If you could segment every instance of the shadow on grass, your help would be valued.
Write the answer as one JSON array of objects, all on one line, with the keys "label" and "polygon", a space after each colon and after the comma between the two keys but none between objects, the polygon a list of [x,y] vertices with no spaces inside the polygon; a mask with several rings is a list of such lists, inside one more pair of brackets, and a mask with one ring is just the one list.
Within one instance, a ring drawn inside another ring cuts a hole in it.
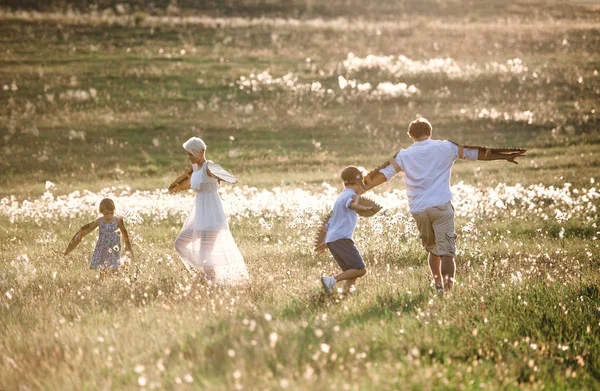
[{"label": "shadow on grass", "polygon": [[346,326],[365,324],[377,320],[388,320],[403,314],[408,314],[413,312],[418,308],[424,305],[431,296],[425,291],[414,294],[402,293],[387,293],[378,295],[372,304],[367,307],[360,313],[351,313],[342,324]]},{"label": "shadow on grass", "polygon": [[305,297],[294,297],[283,310],[281,314],[281,317],[288,320],[306,318],[306,313],[315,313],[334,301],[333,296],[328,296],[323,292],[314,293]]}]

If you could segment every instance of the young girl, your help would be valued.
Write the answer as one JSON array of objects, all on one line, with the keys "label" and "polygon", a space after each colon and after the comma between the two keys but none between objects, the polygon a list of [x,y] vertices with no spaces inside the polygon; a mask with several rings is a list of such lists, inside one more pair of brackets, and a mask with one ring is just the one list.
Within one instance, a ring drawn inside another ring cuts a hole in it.
[{"label": "young girl", "polygon": [[119,230],[125,243],[125,251],[131,259],[133,256],[129,237],[122,217],[115,215],[115,204],[111,199],[105,198],[100,202],[99,211],[103,216],[88,224],[82,227],[72,240],[65,254],[67,254],[81,241],[83,237],[99,227],[99,235],[97,243],[93,253],[90,268],[95,269],[99,268],[108,269],[117,269],[121,264],[120,254],[121,246],[121,241],[118,232]]}]

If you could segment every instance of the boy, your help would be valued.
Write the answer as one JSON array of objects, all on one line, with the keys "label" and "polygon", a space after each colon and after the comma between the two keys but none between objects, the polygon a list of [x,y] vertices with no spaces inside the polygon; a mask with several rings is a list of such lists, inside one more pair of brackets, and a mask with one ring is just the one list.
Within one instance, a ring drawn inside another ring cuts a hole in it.
[{"label": "boy", "polygon": [[337,282],[346,280],[346,287],[349,292],[358,278],[366,274],[365,264],[352,239],[353,233],[358,219],[357,210],[368,210],[372,208],[360,205],[358,196],[364,192],[363,176],[360,170],[353,166],[348,166],[342,171],[341,176],[345,189],[338,197],[334,205],[331,217],[325,226],[327,233],[325,243],[343,272],[334,277],[326,276],[321,276],[321,282],[325,291],[331,295]]}]

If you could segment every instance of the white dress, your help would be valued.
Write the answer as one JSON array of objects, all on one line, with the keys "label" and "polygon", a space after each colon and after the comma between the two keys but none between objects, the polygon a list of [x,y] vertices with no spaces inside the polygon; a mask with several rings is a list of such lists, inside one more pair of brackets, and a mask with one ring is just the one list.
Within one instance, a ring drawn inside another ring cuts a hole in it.
[{"label": "white dress", "polygon": [[234,285],[247,281],[249,277],[243,257],[238,248],[230,231],[221,200],[217,191],[219,185],[216,179],[208,175],[206,171],[207,164],[205,163],[199,168],[195,164],[191,179],[191,189],[197,193],[195,203],[180,233],[175,242],[175,248],[181,257],[187,269],[203,273],[206,279],[216,283]]}]

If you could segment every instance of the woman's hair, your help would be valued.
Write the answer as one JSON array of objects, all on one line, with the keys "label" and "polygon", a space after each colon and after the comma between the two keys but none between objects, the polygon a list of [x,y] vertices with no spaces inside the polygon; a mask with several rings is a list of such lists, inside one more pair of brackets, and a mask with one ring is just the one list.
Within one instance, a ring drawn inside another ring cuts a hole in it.
[{"label": "woman's hair", "polygon": [[99,208],[100,213],[103,213],[103,211],[112,211],[114,212],[116,208],[114,203],[110,198],[106,198],[100,201]]},{"label": "woman's hair", "polygon": [[199,154],[202,150],[206,150],[206,145],[203,140],[197,137],[193,137],[189,139],[183,144],[183,148],[188,152],[195,156]]},{"label": "woman's hair", "polygon": [[408,128],[408,132],[409,136],[411,136],[415,138],[419,138],[423,136],[432,134],[432,126],[428,120],[424,118],[418,118],[409,124]]}]

